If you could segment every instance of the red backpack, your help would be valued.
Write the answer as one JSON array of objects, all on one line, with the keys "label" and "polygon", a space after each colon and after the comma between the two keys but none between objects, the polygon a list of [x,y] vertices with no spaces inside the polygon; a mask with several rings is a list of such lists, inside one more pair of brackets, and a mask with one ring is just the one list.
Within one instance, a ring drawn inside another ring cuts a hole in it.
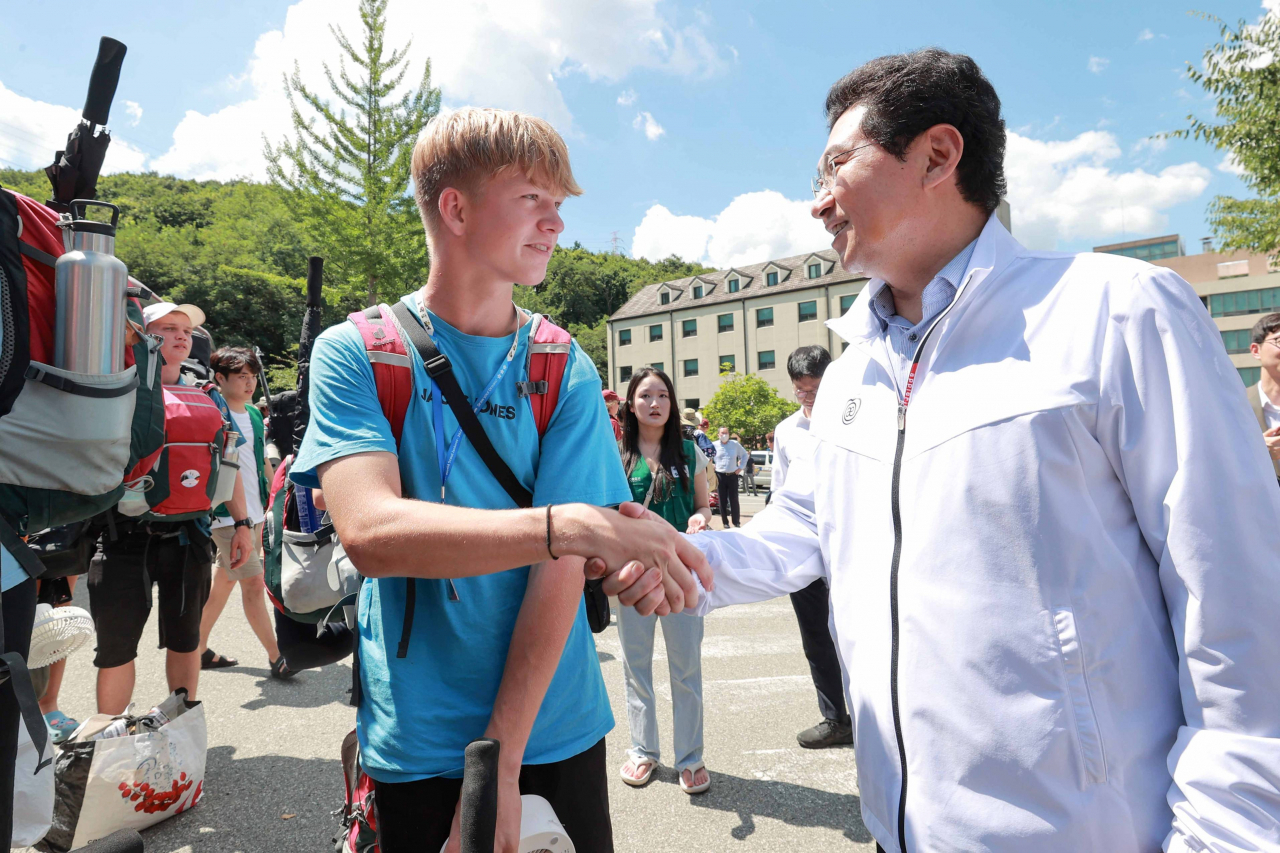
[{"label": "red backpack", "polygon": [[229,484],[234,487],[234,477],[238,467],[224,457],[228,438],[221,410],[208,393],[211,383],[204,386],[163,385],[165,443],[158,449],[141,460],[125,477],[127,495],[118,508],[123,514],[157,520],[176,521],[200,517],[208,514],[211,508],[221,502]]},{"label": "red backpack", "polygon": [[[350,314],[348,318],[360,331],[373,371],[380,403],[399,446],[408,404],[414,392],[412,362],[401,336],[390,306],[383,304]],[[526,365],[529,381],[517,383],[518,395],[529,400],[540,437],[545,433],[555,409],[572,342],[570,334],[541,315],[533,314]]]}]

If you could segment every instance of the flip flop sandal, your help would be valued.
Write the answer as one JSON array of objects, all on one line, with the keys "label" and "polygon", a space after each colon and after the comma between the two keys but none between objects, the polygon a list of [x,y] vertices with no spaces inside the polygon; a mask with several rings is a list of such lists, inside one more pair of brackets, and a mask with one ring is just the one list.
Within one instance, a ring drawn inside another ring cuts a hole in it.
[{"label": "flip flop sandal", "polygon": [[[656,762],[644,759],[638,760],[629,757],[628,760],[620,770],[620,775],[623,781],[630,786],[635,787],[642,787],[650,782],[654,770],[656,766]],[[637,777],[632,777],[625,772],[627,766],[631,766],[638,770],[645,768],[643,774]]]},{"label": "flip flop sandal", "polygon": [[681,790],[690,795],[700,794],[705,792],[711,787],[711,781],[709,771],[707,775],[707,781],[701,784],[694,784],[686,785],[684,773],[687,771],[690,775],[690,780],[695,779],[698,770],[705,770],[705,765],[702,761],[682,769],[679,774],[679,783]]},{"label": "flip flop sandal", "polygon": [[239,661],[235,659],[218,654],[211,649],[207,648],[201,657],[201,670],[209,670],[234,667],[239,665]]},{"label": "flip flop sandal", "polygon": [[51,734],[51,741],[55,744],[60,744],[66,741],[80,725],[78,721],[65,715],[60,711],[56,710],[43,715]]}]

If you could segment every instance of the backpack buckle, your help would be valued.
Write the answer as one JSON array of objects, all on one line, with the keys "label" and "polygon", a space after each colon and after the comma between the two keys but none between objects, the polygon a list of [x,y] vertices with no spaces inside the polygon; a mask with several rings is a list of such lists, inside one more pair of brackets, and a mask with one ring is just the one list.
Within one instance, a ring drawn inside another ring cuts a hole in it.
[{"label": "backpack buckle", "polygon": [[546,380],[531,381],[517,382],[517,390],[518,398],[522,398],[533,395],[544,395],[548,393],[549,385]]},{"label": "backpack buckle", "polygon": [[425,367],[430,377],[435,378],[451,371],[451,364],[447,356],[443,352],[435,356],[425,363]]}]

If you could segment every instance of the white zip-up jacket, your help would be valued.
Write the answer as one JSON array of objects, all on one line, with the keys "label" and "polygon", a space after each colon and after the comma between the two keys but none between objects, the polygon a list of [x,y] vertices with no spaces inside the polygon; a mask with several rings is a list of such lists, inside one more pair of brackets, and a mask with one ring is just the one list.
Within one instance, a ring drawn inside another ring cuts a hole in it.
[{"label": "white zip-up jacket", "polygon": [[993,218],[982,232],[960,291],[920,345],[913,389],[904,411],[880,325],[868,308],[875,281],[831,328],[851,344],[826,372],[812,415],[813,457],[792,460],[785,487],[745,529],[692,536],[707,554],[718,579],[697,611],[794,592],[826,574],[854,720],[863,822],[886,850],[1014,853],[1280,850],[1280,496],[1243,389],[1204,306],[1185,282],[1167,269],[1111,255],[1027,251]]}]

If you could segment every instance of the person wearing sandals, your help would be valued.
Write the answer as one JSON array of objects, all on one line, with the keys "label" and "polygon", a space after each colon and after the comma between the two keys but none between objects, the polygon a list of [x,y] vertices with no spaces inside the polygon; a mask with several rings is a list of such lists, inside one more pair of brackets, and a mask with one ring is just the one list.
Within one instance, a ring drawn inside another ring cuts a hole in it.
[{"label": "person wearing sandals", "polygon": [[[705,792],[710,786],[710,777],[703,762],[703,707],[700,650],[703,634],[703,617],[682,614],[640,616],[632,607],[618,609],[618,627],[624,666],[628,716],[632,745],[620,776],[626,784],[637,787],[647,784],[660,758],[652,668],[656,621],[661,618],[670,675],[674,715],[674,756],[681,789],[690,795]],[[707,529],[711,519],[707,479],[702,475],[709,461],[693,441],[683,439],[680,419],[671,415],[675,392],[671,379],[662,371],[648,366],[633,375],[627,391],[620,451],[634,500],[645,505],[677,529],[692,534]]]}]

